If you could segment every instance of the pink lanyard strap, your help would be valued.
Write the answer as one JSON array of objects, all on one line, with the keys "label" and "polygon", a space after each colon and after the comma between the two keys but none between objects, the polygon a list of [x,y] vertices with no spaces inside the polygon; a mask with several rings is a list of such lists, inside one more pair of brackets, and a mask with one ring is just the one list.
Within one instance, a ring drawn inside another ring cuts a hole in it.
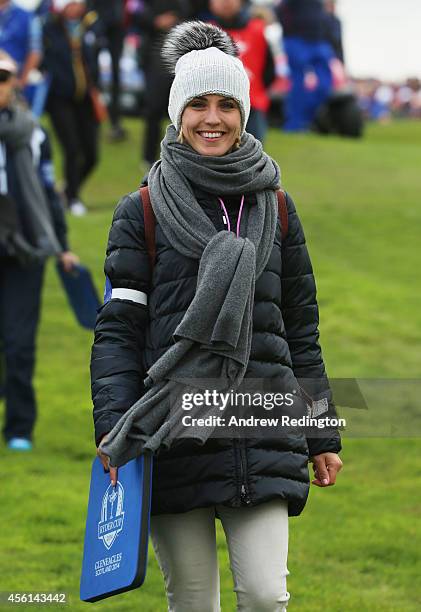
[{"label": "pink lanyard strap", "polygon": [[[245,196],[243,194],[242,196],[237,223],[236,233],[237,239],[239,236],[241,220]],[[223,201],[221,198],[218,198],[224,212],[227,221],[228,227],[228,231],[231,231],[231,226],[229,216],[227,210]]]}]

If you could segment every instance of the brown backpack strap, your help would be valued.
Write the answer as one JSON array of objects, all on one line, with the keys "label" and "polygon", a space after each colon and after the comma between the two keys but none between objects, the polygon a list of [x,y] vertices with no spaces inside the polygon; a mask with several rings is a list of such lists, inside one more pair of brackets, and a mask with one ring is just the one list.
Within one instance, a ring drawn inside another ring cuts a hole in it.
[{"label": "brown backpack strap", "polygon": [[281,228],[281,236],[283,242],[287,236],[288,230],[288,213],[286,199],[286,193],[282,190],[277,190],[278,206],[278,211]]},{"label": "brown backpack strap", "polygon": [[141,200],[143,205],[144,217],[144,229],[145,239],[151,270],[154,267],[156,255],[155,234],[155,216],[152,208],[148,186],[144,186],[139,189]]}]

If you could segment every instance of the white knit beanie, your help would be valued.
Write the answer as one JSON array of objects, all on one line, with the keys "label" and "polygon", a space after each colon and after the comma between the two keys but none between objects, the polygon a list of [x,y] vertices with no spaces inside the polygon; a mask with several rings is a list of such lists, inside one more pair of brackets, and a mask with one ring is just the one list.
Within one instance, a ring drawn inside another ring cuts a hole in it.
[{"label": "white knit beanie", "polygon": [[241,131],[244,133],[250,112],[250,84],[248,76],[241,61],[237,56],[238,52],[234,42],[225,32],[216,26],[198,21],[190,21],[179,25],[170,32],[163,46],[162,56],[165,62],[175,74],[170,92],[168,109],[169,115],[176,129],[180,130],[183,111],[188,103],[196,97],[211,94],[217,94],[232,98],[239,104],[241,116]]},{"label": "white knit beanie", "polygon": [[17,74],[18,70],[18,68],[16,63],[10,55],[4,51],[0,50],[0,70],[6,72],[7,72],[13,75]]}]

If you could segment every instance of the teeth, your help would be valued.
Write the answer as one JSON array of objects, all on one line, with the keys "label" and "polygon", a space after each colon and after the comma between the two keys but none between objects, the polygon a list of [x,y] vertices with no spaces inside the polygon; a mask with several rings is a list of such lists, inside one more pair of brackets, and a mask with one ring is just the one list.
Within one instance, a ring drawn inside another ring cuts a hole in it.
[{"label": "teeth", "polygon": [[201,134],[206,138],[217,138],[221,136],[222,136],[222,132],[202,132]]}]

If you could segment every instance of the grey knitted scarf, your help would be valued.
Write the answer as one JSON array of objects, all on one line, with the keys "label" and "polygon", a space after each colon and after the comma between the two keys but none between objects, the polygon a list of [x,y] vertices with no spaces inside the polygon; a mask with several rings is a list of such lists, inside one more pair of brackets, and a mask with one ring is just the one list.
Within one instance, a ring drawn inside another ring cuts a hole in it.
[{"label": "grey knitted scarf", "polygon": [[57,254],[62,250],[56,236],[49,209],[32,157],[31,146],[31,139],[35,124],[29,112],[18,107],[10,108],[10,113],[3,113],[0,118],[0,140],[6,143],[15,161],[14,166],[22,200],[21,207],[24,212],[26,224],[31,235],[32,248],[28,244],[33,258],[42,260],[50,255]]},{"label": "grey knitted scarf", "polygon": [[[111,466],[119,466],[145,451],[156,451],[161,447],[169,447],[177,437],[191,437],[203,444],[212,432],[211,428],[181,428],[180,382],[184,392],[206,388],[206,380],[212,380],[212,387],[222,392],[238,388],[244,378],[250,354],[255,281],[263,271],[272,250],[277,220],[277,191],[281,174],[276,163],[263,152],[260,142],[246,132],[243,137],[240,148],[222,157],[201,156],[189,146],[178,143],[175,128],[170,125],[161,146],[161,159],[152,168],[149,175],[149,186],[152,206],[159,225],[172,246],[185,256],[200,260],[195,296],[173,335],[174,343],[149,370],[145,384],[149,389],[144,396],[129,409],[103,441],[99,448],[110,457]],[[197,201],[192,190],[192,183],[215,195],[256,193],[256,204],[244,208],[239,239],[231,232],[217,230]],[[191,389],[186,381],[193,381]]]}]

